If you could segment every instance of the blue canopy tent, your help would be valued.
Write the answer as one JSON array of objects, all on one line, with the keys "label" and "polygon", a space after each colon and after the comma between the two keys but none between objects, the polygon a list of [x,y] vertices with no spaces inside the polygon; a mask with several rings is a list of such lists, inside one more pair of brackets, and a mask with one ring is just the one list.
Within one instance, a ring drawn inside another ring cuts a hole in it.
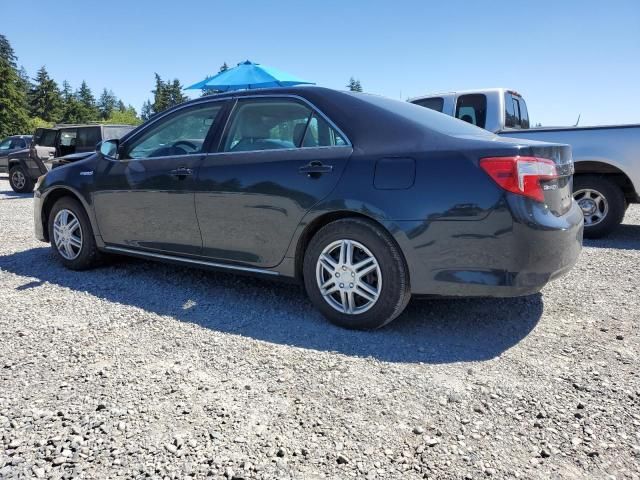
[{"label": "blue canopy tent", "polygon": [[273,87],[283,87],[304,84],[313,84],[313,82],[307,82],[289,74],[270,67],[247,61],[238,64],[237,66],[185,88],[185,90],[192,89],[223,91],[228,91],[246,89],[253,89]]}]

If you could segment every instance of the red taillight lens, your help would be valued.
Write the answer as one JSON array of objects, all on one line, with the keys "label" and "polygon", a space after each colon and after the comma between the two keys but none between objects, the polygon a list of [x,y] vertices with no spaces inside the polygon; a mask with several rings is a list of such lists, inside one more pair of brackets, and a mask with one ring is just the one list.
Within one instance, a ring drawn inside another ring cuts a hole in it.
[{"label": "red taillight lens", "polygon": [[535,157],[529,157],[518,156],[514,157],[498,157],[484,158],[480,160],[480,166],[500,187],[512,193],[519,194],[540,202],[544,201],[544,193],[541,182],[558,178],[558,175],[555,164],[552,160]]}]

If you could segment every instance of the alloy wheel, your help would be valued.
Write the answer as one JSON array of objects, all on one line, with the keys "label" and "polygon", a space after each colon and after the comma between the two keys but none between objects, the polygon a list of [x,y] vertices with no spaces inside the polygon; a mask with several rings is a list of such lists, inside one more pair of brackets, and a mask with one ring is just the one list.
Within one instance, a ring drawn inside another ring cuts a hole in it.
[{"label": "alloy wheel", "polygon": [[609,206],[606,197],[596,190],[592,189],[581,189],[573,193],[574,198],[580,207],[583,213],[585,226],[594,226],[602,222],[607,215],[609,210]]},{"label": "alloy wheel", "polygon": [[373,307],[379,298],[382,287],[382,275],[378,261],[372,253],[362,244],[353,240],[344,239],[335,241],[324,248],[317,261],[316,268],[316,279],[318,287],[325,301],[333,308],[341,313],[353,315],[363,313]]},{"label": "alloy wheel", "polygon": [[81,226],[79,220],[73,212],[67,209],[62,209],[55,216],[53,224],[53,239],[57,249],[61,256],[67,260],[73,260],[78,257],[82,248],[83,239]]}]

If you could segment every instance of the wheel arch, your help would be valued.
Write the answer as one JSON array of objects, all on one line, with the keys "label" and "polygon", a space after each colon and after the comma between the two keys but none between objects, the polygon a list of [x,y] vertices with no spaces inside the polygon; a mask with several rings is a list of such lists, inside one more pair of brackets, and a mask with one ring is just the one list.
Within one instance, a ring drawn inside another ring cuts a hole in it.
[{"label": "wheel arch", "polygon": [[586,160],[584,161],[579,161],[575,163],[575,171],[574,175],[601,175],[606,176],[619,186],[623,193],[627,202],[629,203],[638,201],[639,197],[635,187],[629,176],[621,169],[611,164],[599,161],[594,161]]},{"label": "wheel arch", "polygon": [[87,204],[79,193],[65,186],[58,186],[47,192],[46,196],[43,198],[41,210],[42,213],[41,218],[44,236],[46,241],[50,241],[49,237],[48,226],[49,216],[53,207],[57,201],[64,197],[68,197],[78,201],[85,211],[90,221],[94,234],[97,232],[94,218]]},{"label": "wheel arch", "polygon": [[357,211],[347,210],[339,210],[324,213],[315,218],[306,225],[298,237],[296,242],[294,260],[295,278],[299,281],[303,281],[303,270],[304,256],[311,240],[318,231],[325,226],[335,221],[349,218],[362,219],[368,221],[387,233],[398,247],[406,266],[407,262],[402,247],[388,227],[375,218]]}]

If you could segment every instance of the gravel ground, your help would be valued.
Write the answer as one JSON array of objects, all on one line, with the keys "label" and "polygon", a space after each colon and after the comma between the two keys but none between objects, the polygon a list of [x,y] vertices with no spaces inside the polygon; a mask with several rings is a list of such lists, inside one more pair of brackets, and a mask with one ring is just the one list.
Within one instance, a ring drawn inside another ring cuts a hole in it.
[{"label": "gravel ground", "polygon": [[432,300],[412,302],[405,314],[381,332],[350,332],[331,326],[315,312],[300,288],[261,280],[125,259],[89,272],[66,272],[53,258],[47,246],[33,239],[32,198],[11,192],[5,177],[0,180],[0,478],[153,478],[288,479],[348,478],[405,479],[549,478],[640,479],[640,346],[638,327],[640,308],[640,207],[631,206],[624,225],[608,240],[587,242],[578,266],[567,276],[547,286],[541,294],[521,299]]}]

